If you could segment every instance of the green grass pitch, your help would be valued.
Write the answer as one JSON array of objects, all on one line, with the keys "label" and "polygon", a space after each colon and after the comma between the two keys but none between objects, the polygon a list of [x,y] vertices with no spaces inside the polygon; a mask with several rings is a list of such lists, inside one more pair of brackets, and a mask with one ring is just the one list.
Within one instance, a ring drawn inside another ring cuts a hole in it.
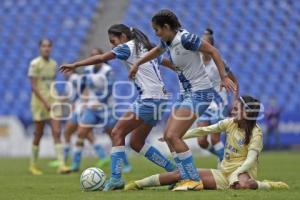
[{"label": "green grass pitch", "polygon": [[[28,173],[28,159],[20,158],[16,159],[8,158],[0,158],[0,199],[4,200],[19,199],[24,200],[28,199],[49,200],[67,199],[74,200],[78,199],[83,200],[95,199],[100,200],[104,199],[109,200],[115,199],[122,200],[126,199],[137,200],[145,200],[149,199],[154,200],[168,199],[173,200],[181,199],[190,200],[194,199],[211,200],[227,200],[231,199],[238,200],[243,200],[247,199],[256,200],[266,199],[271,200],[280,199],[278,200],[300,199],[300,156],[299,152],[263,152],[260,158],[258,175],[260,180],[266,179],[275,180],[281,180],[287,182],[291,188],[290,190],[275,191],[276,190],[266,191],[261,191],[257,190],[253,191],[236,191],[232,190],[222,191],[179,192],[173,192],[169,191],[164,187],[139,191],[126,192],[120,191],[106,192],[81,192],[79,184],[79,179],[80,173],[76,173],[69,175],[57,175],[56,170],[47,166],[49,159],[44,159],[40,161],[40,167],[44,170],[44,175],[40,176],[33,176]],[[124,176],[126,181],[134,180],[140,178],[163,171],[143,158],[134,156],[130,160],[133,166],[133,171]],[[203,168],[212,168],[216,166],[215,157],[203,157],[195,156],[197,166]],[[83,160],[83,164],[82,169],[92,166],[96,160],[87,158]],[[109,167],[103,168],[108,175],[109,173]]]}]

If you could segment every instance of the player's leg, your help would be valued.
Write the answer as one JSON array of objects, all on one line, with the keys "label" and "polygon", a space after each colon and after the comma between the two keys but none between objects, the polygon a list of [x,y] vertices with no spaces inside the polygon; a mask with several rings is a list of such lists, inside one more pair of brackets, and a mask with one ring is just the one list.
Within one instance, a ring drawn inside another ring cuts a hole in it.
[{"label": "player's leg", "polygon": [[137,128],[132,131],[130,141],[130,145],[132,149],[139,153],[143,155],[149,160],[155,164],[163,168],[167,171],[174,171],[176,168],[176,166],[157,149],[157,148],[150,144],[144,142],[152,129],[152,126],[148,124],[144,123]]},{"label": "player's leg", "polygon": [[125,137],[133,130],[142,124],[143,122],[142,120],[138,118],[134,112],[127,112],[121,117],[115,126],[112,131],[112,140],[111,161],[111,177],[107,182],[105,186],[104,191],[107,191],[116,189],[120,189],[124,187],[124,182],[122,179],[122,166],[123,166],[126,155],[125,150]]},{"label": "player's leg", "polygon": [[[140,180],[135,181],[130,183],[125,186],[125,190],[137,190],[142,189],[146,187],[154,187],[158,186],[171,185],[176,183],[181,180],[181,176],[179,171],[174,171],[172,172],[168,172],[160,174],[153,175]],[[212,173],[211,170],[205,169],[199,169],[198,172],[202,179],[204,187],[204,189],[210,189],[212,190],[217,188],[216,183],[216,182]]]},{"label": "player's leg", "polygon": [[71,149],[71,143],[70,145],[71,139],[72,134],[76,132],[78,125],[79,124],[72,122],[74,121],[68,121],[65,126],[63,134],[64,136],[64,160],[66,163]]},{"label": "player's leg", "polygon": [[[122,171],[124,173],[129,173],[132,169],[132,167],[129,162],[128,156],[129,155],[125,154],[124,163]],[[112,134],[113,127],[115,126],[117,121],[114,119],[112,120],[111,121],[111,122],[109,126],[106,126],[105,131],[112,141],[111,133]],[[112,117],[114,116],[109,116]]]},{"label": "player's leg", "polygon": [[219,161],[222,161],[224,156],[224,143],[222,142],[220,133],[215,133],[210,135],[211,136],[210,140],[211,139],[212,148],[211,152],[217,156]]},{"label": "player's leg", "polygon": [[231,186],[231,188],[236,189],[288,189],[289,187],[286,183],[282,182],[266,181],[260,181],[251,179],[251,178],[248,173],[243,173],[238,176],[238,182]]},{"label": "player's leg", "polygon": [[45,126],[45,121],[35,121],[35,129],[33,141],[32,146],[32,148],[30,160],[30,169],[29,167],[30,172],[34,175],[40,175],[43,173],[37,167],[37,162],[39,151],[39,146],[41,138],[43,134],[44,124]]}]

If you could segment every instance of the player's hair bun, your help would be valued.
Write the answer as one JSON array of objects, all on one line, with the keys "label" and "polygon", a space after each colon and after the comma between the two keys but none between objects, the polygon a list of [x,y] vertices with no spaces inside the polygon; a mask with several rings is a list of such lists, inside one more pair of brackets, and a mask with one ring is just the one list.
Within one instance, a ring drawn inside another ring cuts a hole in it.
[{"label": "player's hair bun", "polygon": [[206,28],[205,33],[211,35],[213,35],[213,30],[209,28]]}]

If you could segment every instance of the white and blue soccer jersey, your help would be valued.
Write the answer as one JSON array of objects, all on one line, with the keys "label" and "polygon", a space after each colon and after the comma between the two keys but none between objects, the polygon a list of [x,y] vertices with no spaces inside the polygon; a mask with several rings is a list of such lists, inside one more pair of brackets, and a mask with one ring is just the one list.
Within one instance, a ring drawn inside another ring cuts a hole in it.
[{"label": "white and blue soccer jersey", "polygon": [[169,55],[171,61],[175,66],[175,71],[177,72],[180,83],[180,89],[181,93],[190,92],[195,92],[195,91],[208,89],[212,87],[211,82],[205,70],[203,62],[200,58],[198,50],[201,44],[201,40],[199,36],[190,33],[185,30],[181,29],[177,33],[172,42],[169,44],[161,40],[160,47],[166,50]]},{"label": "white and blue soccer jersey", "polygon": [[87,102],[88,107],[99,106],[104,104],[110,108],[113,106],[114,100],[112,96],[112,91],[114,80],[113,72],[111,67],[107,64],[103,63],[98,71],[97,69],[96,71],[95,66],[89,66],[84,70],[85,76],[85,86],[88,91],[88,104]]},{"label": "white and blue soccer jersey", "polygon": [[[228,95],[225,88],[220,89],[221,80],[218,69],[213,59],[209,59],[211,60],[206,64],[204,64],[205,68],[213,87],[215,91],[215,96],[213,100],[213,102],[217,104],[218,105],[222,104],[222,106],[227,106],[229,102],[228,101]],[[225,72],[228,73],[230,72],[230,68],[228,66],[225,61],[223,61],[225,65]],[[203,55],[201,54],[200,53],[200,57],[203,62]],[[211,104],[210,108],[212,106]]]},{"label": "white and blue soccer jersey", "polygon": [[[165,87],[163,82],[161,76],[159,68],[159,62],[161,62],[161,58],[157,58],[140,66],[135,78],[134,83],[136,87],[141,99],[167,99]],[[118,45],[117,47],[113,48],[112,52],[116,55],[116,58],[120,59],[124,63],[128,70],[129,70],[134,63],[145,55],[149,51],[145,48],[141,48],[137,55],[135,45],[134,39],[126,43]]]}]

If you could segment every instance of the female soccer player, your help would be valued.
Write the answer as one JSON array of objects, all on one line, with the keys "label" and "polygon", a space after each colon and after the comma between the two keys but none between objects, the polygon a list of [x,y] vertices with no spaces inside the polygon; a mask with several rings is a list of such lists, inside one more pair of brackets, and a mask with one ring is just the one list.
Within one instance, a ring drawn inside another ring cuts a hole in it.
[{"label": "female soccer player", "polygon": [[33,117],[33,120],[35,124],[35,132],[33,140],[32,153],[30,161],[30,165],[29,170],[33,175],[41,175],[42,171],[38,169],[36,162],[38,157],[40,140],[43,134],[44,125],[49,120],[55,145],[56,155],[59,162],[58,173],[65,173],[70,171],[65,165],[63,157],[63,148],[61,144],[60,135],[60,121],[54,118],[59,116],[60,112],[58,108],[54,106],[56,93],[55,89],[53,87],[51,92],[51,86],[55,80],[57,63],[50,57],[52,46],[52,42],[48,39],[43,39],[39,42],[40,52],[40,56],[36,58],[31,61],[28,73],[31,82],[32,90],[31,108]]},{"label": "female soccer player", "polygon": [[[109,158],[106,154],[104,149],[98,144],[94,144],[94,139],[92,131],[98,124],[106,122],[104,128],[105,132],[111,137],[112,129],[117,122],[112,113],[113,102],[112,89],[114,81],[114,77],[111,66],[106,63],[101,63],[85,68],[84,73],[85,74],[81,80],[82,85],[85,92],[81,96],[87,101],[80,103],[86,107],[83,109],[80,118],[78,115],[78,119],[77,125],[79,125],[78,130],[78,136],[75,149],[73,156],[73,161],[71,169],[73,171],[78,171],[80,166],[81,156],[85,137],[88,137],[90,141],[94,146],[95,151],[99,159],[98,165],[100,168],[109,163]],[[124,166],[123,171],[127,172],[131,170],[131,166],[129,164],[127,156],[126,155],[124,162]],[[91,56],[99,55],[103,53],[103,51],[99,49],[92,49]]]},{"label": "female soccer player", "polygon": [[[228,116],[229,112],[228,103],[229,105],[228,93],[220,88],[220,83],[221,79],[219,75],[217,67],[210,55],[205,53],[201,53],[201,58],[212,84],[214,91],[214,98],[212,102],[208,108],[201,117],[197,119],[197,126],[202,127],[214,124]],[[198,144],[203,148],[209,150],[213,154],[217,156],[219,162],[222,161],[224,154],[224,145],[220,138],[220,133],[210,134],[210,143],[207,136],[199,137],[198,140]],[[214,45],[214,41],[213,32],[211,29],[206,29],[201,39],[213,45]],[[225,70],[228,76],[235,84],[238,88],[238,84],[237,80],[234,75],[230,70],[228,66],[225,63]],[[238,96],[238,90],[234,91],[234,101]]]},{"label": "female soccer player", "polygon": [[[155,59],[144,64],[136,75],[134,83],[139,94],[133,106],[132,110],[127,112],[121,117],[112,131],[112,139],[113,145],[111,155],[111,177],[107,182],[105,186],[104,191],[119,189],[124,187],[124,182],[121,176],[122,168],[122,164],[125,158],[125,138],[131,131],[131,137],[130,146],[137,152],[144,155],[148,159],[159,166],[163,167],[167,171],[172,171],[176,169],[176,166],[160,153],[155,147],[144,142],[154,125],[155,126],[161,115],[167,99],[165,88],[159,71],[158,59]],[[72,70],[80,66],[95,64],[111,60],[116,58],[122,60],[127,68],[131,68],[132,63],[136,62],[138,58],[144,56],[152,47],[146,35],[137,29],[135,28],[130,28],[122,24],[118,24],[110,27],[108,31],[110,42],[114,47],[112,51],[99,55],[94,56],[78,62],[61,66],[61,70],[64,71]]]},{"label": "female soccer player", "polygon": [[[227,136],[224,160],[221,162],[220,169],[199,169],[199,173],[202,178],[204,189],[226,189],[230,188],[237,189],[267,189],[274,188],[281,189],[288,188],[288,185],[282,182],[262,181],[257,181],[257,159],[263,147],[261,128],[257,125],[256,120],[259,114],[260,106],[259,101],[249,96],[241,96],[235,103],[232,112],[233,118],[228,118],[206,127],[200,127],[190,130],[184,135],[183,139],[193,138],[194,137],[205,136],[209,134],[225,132]],[[141,189],[144,187],[150,187],[173,184],[180,180],[180,175],[178,171],[154,175],[134,182],[126,185],[125,190],[134,190]],[[196,190],[200,188],[194,188],[178,187],[174,190]]]},{"label": "female soccer player", "polygon": [[202,41],[197,35],[191,34],[185,30],[181,29],[181,25],[176,15],[172,12],[168,10],[161,10],[152,17],[152,26],[156,34],[161,40],[160,45],[152,49],[132,66],[129,76],[132,79],[138,72],[139,66],[159,56],[167,50],[171,60],[175,66],[175,70],[181,83],[181,94],[175,108],[169,118],[164,136],[170,148],[174,150],[173,156],[181,175],[182,181],[178,186],[184,185],[190,187],[200,186],[202,182],[194,164],[191,152],[188,147],[181,138],[193,123],[207,108],[211,102],[214,96],[212,86],[199,55],[199,51],[206,53],[212,57],[218,68],[221,79],[221,86],[229,90],[235,90],[235,86],[225,73],[224,64],[217,50],[206,41]]}]

